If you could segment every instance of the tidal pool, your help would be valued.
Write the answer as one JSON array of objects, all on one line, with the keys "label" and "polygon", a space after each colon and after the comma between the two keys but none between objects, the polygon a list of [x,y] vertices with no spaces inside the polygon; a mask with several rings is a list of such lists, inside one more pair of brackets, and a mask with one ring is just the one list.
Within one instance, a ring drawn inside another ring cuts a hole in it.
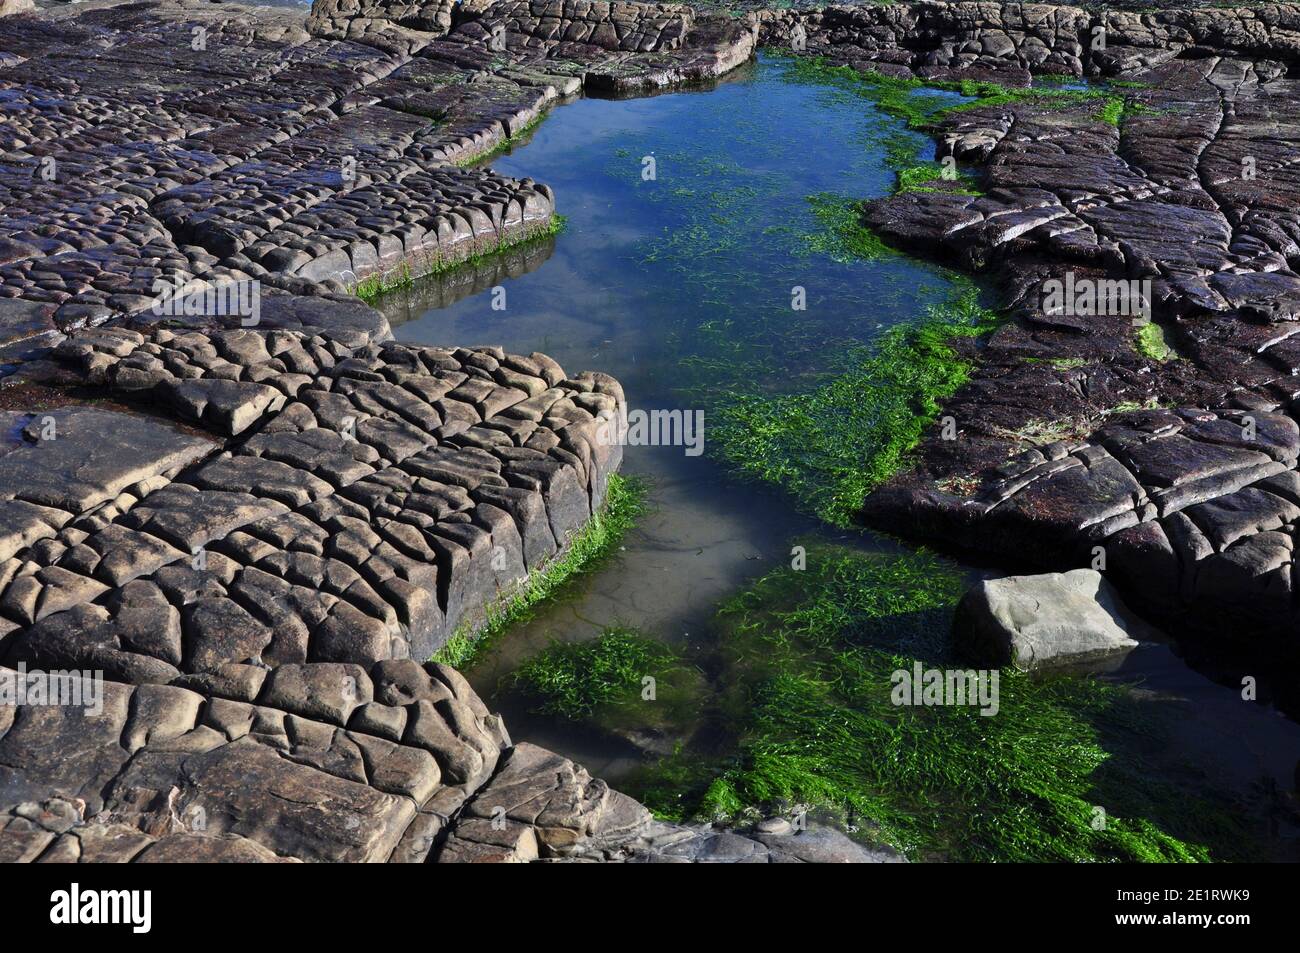
[{"label": "tidal pool", "polygon": [[[702,671],[706,695],[730,680],[715,660],[718,607],[764,575],[791,565],[797,546],[863,553],[907,553],[909,548],[871,533],[829,525],[810,495],[737,477],[710,445],[710,415],[740,398],[809,393],[849,369],[882,333],[971,292],[969,282],[932,264],[849,241],[844,228],[850,203],[892,190],[900,142],[926,159],[933,146],[857,94],[807,79],[787,60],[763,57],[712,88],[629,100],[580,99],[556,108],[527,141],[489,163],[500,172],[548,183],[567,226],[557,237],[509,252],[498,260],[395,291],[379,302],[401,340],[432,344],[496,344],[516,352],[544,351],[571,372],[599,369],[620,379],[631,411],[704,412],[704,454],[691,456],[683,446],[628,446],[623,471],[647,481],[649,510],[612,558],[486,646],[465,673],[490,705],[503,713],[513,737],[555,749],[615,783],[634,780],[651,755],[619,734],[545,715],[517,690],[510,674],[555,642],[588,642],[611,628],[628,627],[696,658],[714,658]],[[1252,829],[1265,826],[1279,856],[1297,854],[1288,799],[1300,757],[1300,732],[1294,724],[1191,671],[1164,645],[1151,644],[1131,654],[1119,675],[1142,686],[1129,694],[1157,718],[1176,708],[1176,724],[1149,765],[1153,785],[1214,793],[1216,810],[1237,811]],[[724,755],[738,740],[728,728],[705,724],[704,698],[698,724],[675,724],[655,747]],[[953,563],[951,571],[971,579],[997,570]],[[1107,811],[1123,815],[1127,804],[1106,803]],[[933,846],[918,856],[949,853]]]},{"label": "tidal pool", "polygon": [[[509,350],[544,351],[571,372],[596,368],[620,379],[632,410],[676,409],[691,412],[726,389],[796,392],[813,385],[853,348],[871,341],[884,327],[915,319],[918,309],[951,297],[952,283],[942,269],[898,255],[862,262],[840,247],[818,210],[890,190],[895,175],[884,161],[881,132],[898,133],[892,121],[863,122],[864,103],[826,88],[787,81],[788,64],[766,59],[709,90],[626,100],[581,99],[556,109],[525,145],[490,162],[499,172],[538,179],[553,187],[567,227],[557,239],[509,255],[485,274],[456,274],[394,293],[380,303],[402,341],[497,343]],[[618,622],[671,642],[701,638],[718,602],[778,562],[788,561],[793,537],[827,530],[780,491],[733,479],[711,455],[690,456],[686,447],[628,446],[623,472],[647,479],[651,510],[609,570],[581,580],[580,590],[494,644],[469,673],[477,688],[498,700],[514,723],[608,775],[620,772],[607,753],[573,748],[575,739],[535,724],[497,688],[501,676],[554,638],[581,641]],[[892,548],[868,536],[851,533],[855,545]],[[494,311],[492,286],[504,289],[504,309]],[[803,288],[807,309],[794,310],[794,288]]]}]

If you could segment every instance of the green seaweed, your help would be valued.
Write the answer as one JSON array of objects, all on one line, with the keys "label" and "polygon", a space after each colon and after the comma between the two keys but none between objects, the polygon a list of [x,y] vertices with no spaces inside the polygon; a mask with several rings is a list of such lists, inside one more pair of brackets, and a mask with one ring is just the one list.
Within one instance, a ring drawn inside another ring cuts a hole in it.
[{"label": "green seaweed", "polygon": [[1125,103],[1122,97],[1108,97],[1103,103],[1102,108],[1093,115],[1101,121],[1117,127],[1120,125],[1125,113]]},{"label": "green seaweed", "polygon": [[666,645],[625,626],[615,626],[593,641],[570,643],[558,641],[523,663],[512,676],[512,684],[534,703],[533,712],[555,716],[568,722],[589,720],[605,729],[684,733],[697,719],[707,687],[702,673]]},{"label": "green seaweed", "polygon": [[[1047,109],[1062,109],[1097,103],[1091,118],[1119,127],[1128,115],[1155,113],[1150,108],[1133,101],[1123,90],[1142,88],[1140,84],[1110,83],[1103,87],[1072,89],[1053,86],[1061,77],[1041,76],[1033,87],[1015,88],[984,80],[936,81],[907,77],[892,77],[873,71],[859,71],[849,66],[834,66],[821,57],[801,57],[790,61],[789,75],[796,81],[823,84],[870,100],[885,113],[904,122],[909,132],[932,132],[943,118],[955,113],[988,107],[1024,103]],[[926,183],[939,177],[938,164],[917,162],[918,141],[904,134],[892,133],[886,140],[888,160],[899,176],[897,192],[930,190]],[[952,93],[965,97],[962,101],[953,101]]]},{"label": "green seaweed", "polygon": [[409,262],[403,262],[399,267],[388,272],[375,274],[363,279],[351,288],[352,293],[371,305],[385,295],[397,290],[411,286],[416,280]]},{"label": "green seaweed", "polygon": [[[800,808],[829,810],[867,839],[888,843],[913,858],[971,861],[1198,861],[1255,857],[1267,850],[1228,794],[1188,795],[1189,788],[1150,769],[1166,755],[1166,733],[1183,703],[1165,702],[1158,711],[1124,685],[1076,675],[1032,679],[1013,670],[1001,670],[997,713],[986,717],[973,705],[899,706],[892,700],[893,674],[920,661],[926,667],[970,667],[952,656],[947,634],[964,579],[953,567],[925,553],[892,556],[823,545],[808,547],[806,569],[781,568],[723,605],[720,614],[721,714],[735,741],[729,753],[714,755],[681,751],[637,773],[622,786],[666,819],[743,821],[758,814]],[[1200,772],[1193,764],[1165,765],[1190,779]],[[1215,791],[1198,776],[1196,789]]]},{"label": "green seaweed", "polygon": [[549,114],[543,112],[527,122],[493,146],[480,152],[458,158],[453,164],[462,168],[485,164],[493,159],[510,151],[524,142],[532,135]]},{"label": "green seaweed", "polygon": [[933,307],[918,324],[890,328],[874,343],[853,349],[843,373],[833,374],[810,390],[772,395],[738,391],[725,393],[711,416],[710,448],[740,474],[783,487],[804,507],[832,525],[849,526],[867,494],[898,471],[927,426],[939,416],[940,403],[968,379],[972,365],[951,345],[954,338],[984,335],[998,324],[998,316],[979,305],[976,290],[969,288],[947,307]]},{"label": "green seaweed", "polygon": [[1119,128],[1130,116],[1151,115],[1158,115],[1161,111],[1147,106],[1128,97],[1111,95],[1106,97],[1100,110],[1093,115],[1094,118]]},{"label": "green seaweed", "polygon": [[1140,326],[1135,333],[1135,347],[1141,355],[1151,360],[1159,362],[1165,362],[1175,354],[1167,343],[1164,330],[1158,323],[1148,321]]},{"label": "green seaweed", "polygon": [[[896,193],[923,192],[933,192],[942,191],[950,194],[969,195],[981,195],[978,189],[974,188],[969,177],[958,178],[947,173],[943,164],[936,162],[922,162],[897,169]],[[953,185],[938,186],[937,182],[965,182],[964,188]]]},{"label": "green seaweed", "polygon": [[485,623],[476,630],[464,629],[457,631],[433,656],[434,660],[459,668],[469,667],[490,644],[493,639],[514,625],[527,619],[538,605],[561,594],[578,577],[599,568],[616,550],[620,541],[646,511],[647,484],[639,478],[611,473],[609,477],[604,505],[573,538],[564,554],[532,572],[518,588],[487,607]]},{"label": "green seaweed", "polygon": [[491,246],[464,258],[447,259],[437,256],[428,258],[416,269],[408,261],[389,272],[376,274],[363,279],[352,287],[351,292],[367,303],[372,304],[391,292],[412,286],[419,280],[445,275],[463,268],[468,269],[480,266],[486,261],[507,251],[520,249],[535,243],[548,240],[560,234],[567,225],[567,217],[554,213],[543,225],[526,228],[523,233],[509,239],[502,238]]},{"label": "green seaweed", "polygon": [[863,223],[861,202],[828,193],[820,193],[807,198],[820,229],[803,235],[804,251],[824,255],[839,263],[855,261],[870,261],[899,255],[896,251],[884,243],[877,234]]},{"label": "green seaweed", "polygon": [[[892,77],[873,71],[859,71],[850,66],[835,66],[820,57],[802,57],[792,61],[791,75],[794,80],[828,84],[870,99],[889,115],[904,120],[910,129],[927,130],[948,113],[1021,102],[1052,108],[1065,108],[1093,100],[1119,98],[1105,89],[1062,89],[1051,86],[1009,87],[995,82],[980,80],[938,81],[907,77]],[[958,93],[966,100],[954,102],[951,96],[939,93]]]}]

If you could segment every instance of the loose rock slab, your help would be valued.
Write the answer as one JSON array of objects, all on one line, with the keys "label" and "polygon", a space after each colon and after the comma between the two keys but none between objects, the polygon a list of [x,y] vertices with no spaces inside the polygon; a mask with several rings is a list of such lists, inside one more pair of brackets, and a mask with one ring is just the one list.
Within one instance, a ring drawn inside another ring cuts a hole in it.
[{"label": "loose rock slab", "polygon": [[1095,570],[1081,569],[1067,572],[984,580],[966,593],[960,603],[953,623],[956,643],[972,661],[994,667],[1009,665],[1028,671],[1121,658],[1139,644],[1128,632],[1133,623],[1110,585]]}]

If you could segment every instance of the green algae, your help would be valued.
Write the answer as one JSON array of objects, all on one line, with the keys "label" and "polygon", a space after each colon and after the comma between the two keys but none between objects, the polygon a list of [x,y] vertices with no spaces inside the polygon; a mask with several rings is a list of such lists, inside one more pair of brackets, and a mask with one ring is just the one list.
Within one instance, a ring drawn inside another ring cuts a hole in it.
[{"label": "green algae", "polygon": [[1153,361],[1165,362],[1175,355],[1172,349],[1167,343],[1164,329],[1154,322],[1147,322],[1139,327],[1135,334],[1135,347],[1141,355]]},{"label": "green algae", "polygon": [[899,255],[872,230],[862,222],[862,202],[829,193],[820,193],[808,197],[808,202],[820,229],[803,233],[801,252],[820,254],[840,263],[855,261],[870,261]]},{"label": "green algae", "polygon": [[738,474],[783,487],[803,507],[834,526],[850,526],[866,495],[900,469],[906,456],[940,412],[940,404],[968,379],[972,364],[953,347],[952,339],[986,334],[998,324],[999,317],[979,304],[975,289],[969,288],[948,306],[934,307],[917,324],[891,327],[877,341],[853,350],[843,370],[832,373],[810,390],[773,395],[733,392],[725,395],[711,416],[710,439],[713,450]]},{"label": "green algae", "polygon": [[547,117],[547,113],[543,112],[521,126],[494,145],[483,151],[459,158],[452,164],[464,168],[484,164],[495,158],[512,150],[529,139],[536,130]]},{"label": "green algae", "polygon": [[[860,200],[824,191],[804,197],[804,209],[790,201],[786,179],[764,168],[781,155],[779,145],[759,149],[752,168],[741,167],[731,158],[696,152],[657,150],[659,181],[640,181],[636,158],[652,151],[653,142],[638,140],[617,150],[607,174],[627,184],[663,223],[661,232],[636,246],[637,262],[688,291],[701,317],[671,330],[669,340],[678,354],[678,392],[711,415],[738,394],[765,394],[777,390],[797,390],[822,381],[828,363],[839,363],[879,327],[866,320],[901,299],[940,298],[947,283],[941,270],[934,269],[935,284],[916,284],[915,273],[862,222]],[[792,312],[789,287],[808,284],[809,309]],[[871,275],[863,264],[887,259],[891,266]],[[774,287],[772,275],[790,273],[790,285]],[[852,267],[829,273],[825,261],[809,262],[812,257]],[[773,222],[773,207],[790,207],[785,219]],[[862,323],[848,327],[845,315],[863,315]],[[875,166],[863,155],[864,171]]]},{"label": "green algae", "polygon": [[[998,316],[979,306],[973,290],[959,281],[956,302],[944,308],[931,307],[916,325],[891,328],[872,344],[848,346],[844,359],[831,372],[801,377],[802,386],[775,395],[741,384],[724,389],[710,402],[710,449],[739,474],[783,487],[805,509],[837,527],[850,525],[867,494],[899,471],[926,428],[938,417],[941,403],[969,378],[972,364],[951,345],[952,338],[984,335],[998,325]],[[895,192],[948,190],[973,195],[973,190],[941,182],[945,168],[938,162],[918,162],[915,131],[933,129],[938,120],[954,111],[1026,101],[1047,108],[1095,105],[1098,120],[1118,124],[1135,106],[1109,89],[1011,88],[980,80],[937,84],[828,65],[817,57],[786,60],[787,75],[794,81],[826,86],[843,94],[867,98],[888,115],[903,120],[905,129],[886,132],[883,149],[897,176]],[[860,202],[822,194],[809,198],[822,231],[804,237],[804,247],[838,260],[879,260],[892,252],[862,221]],[[740,361],[734,345],[728,359]]]},{"label": "green algae", "polygon": [[1162,110],[1154,109],[1129,97],[1111,95],[1104,99],[1101,109],[1093,114],[1094,118],[1119,128],[1129,117],[1147,115],[1159,115]]},{"label": "green algae", "polygon": [[[940,177],[942,168],[938,163],[917,162],[918,138],[907,133],[931,132],[943,118],[956,113],[988,107],[1024,103],[1047,109],[1064,109],[1095,104],[1091,118],[1119,127],[1127,116],[1156,112],[1132,99],[1126,90],[1144,88],[1139,84],[1109,83],[1102,87],[1079,89],[1052,86],[1063,77],[1038,76],[1036,85],[1019,89],[984,80],[938,81],[888,76],[874,71],[859,71],[849,66],[834,66],[819,56],[790,59],[790,76],[796,81],[825,85],[869,100],[888,115],[904,122],[906,131],[887,133],[886,152],[898,176],[897,192],[932,190],[927,184]],[[978,195],[973,186],[967,192]],[[954,94],[963,98],[954,102]]]},{"label": "green algae", "polygon": [[[726,754],[678,753],[646,768],[621,785],[665,818],[741,821],[761,813],[801,807],[828,811],[869,840],[887,842],[912,858],[972,861],[1194,861],[1246,859],[1266,850],[1227,794],[1189,795],[1184,785],[1154,774],[1180,703],[1169,702],[1156,711],[1126,686],[1091,677],[1063,676],[1033,679],[1009,669],[1000,673],[998,710],[991,718],[970,706],[897,706],[891,698],[893,673],[921,661],[925,667],[969,667],[953,657],[947,635],[964,577],[951,566],[928,554],[878,555],[833,545],[809,545],[806,569],[780,568],[729,601],[719,611],[719,714],[735,741]],[[1193,764],[1163,766],[1211,790]]]},{"label": "green algae", "polygon": [[708,687],[702,672],[663,643],[647,637],[627,626],[611,627],[595,640],[573,643],[554,641],[548,648],[524,662],[512,675],[512,684],[534,703],[533,711],[569,721],[587,721],[616,732],[685,733],[697,720]]},{"label": "green algae", "polygon": [[403,262],[399,267],[388,272],[372,275],[362,280],[352,287],[352,293],[367,303],[372,304],[388,293],[413,285],[416,279],[409,262]]},{"label": "green algae", "polygon": [[[807,319],[792,321],[789,310],[736,312],[733,294],[719,294],[707,285],[701,263],[734,254],[751,231],[755,211],[771,189],[765,178],[752,176],[739,185],[727,177],[739,171],[732,162],[706,156],[663,154],[662,166],[674,168],[674,187],[650,193],[654,201],[679,203],[690,212],[683,226],[669,230],[646,254],[646,262],[675,265],[699,290],[700,300],[714,307],[716,315],[695,328],[691,353],[682,359],[685,392],[705,408],[709,426],[708,451],[738,474],[785,488],[801,508],[839,527],[850,525],[867,492],[894,474],[939,410],[939,404],[969,377],[970,366],[949,343],[951,339],[987,333],[999,318],[977,304],[975,288],[951,274],[947,306],[929,308],[918,323],[888,329],[874,342],[828,339]],[[863,223],[861,201],[821,192],[807,198],[817,229],[788,226],[783,237],[792,258],[820,255],[842,264],[901,257]],[[780,363],[770,342],[782,341]],[[624,149],[624,158],[636,156],[636,149]],[[738,279],[734,272],[723,275],[728,282]],[[775,392],[766,381],[781,382]]]},{"label": "green algae", "polygon": [[372,305],[386,295],[411,286],[422,279],[442,276],[459,270],[480,267],[486,262],[509,251],[519,250],[555,238],[566,228],[567,217],[554,213],[543,225],[531,227],[515,237],[499,239],[491,246],[467,257],[449,259],[435,256],[428,259],[415,270],[408,261],[391,271],[370,276],[355,284],[351,290],[353,294]]},{"label": "green algae", "polygon": [[[982,194],[973,184],[973,180],[968,176],[956,176],[949,172],[941,162],[920,162],[897,169],[895,191],[899,194],[914,192],[935,192],[942,191],[950,194],[969,195],[973,196]],[[939,184],[961,182],[961,186]]]},{"label": "green algae", "polygon": [[1125,113],[1125,103],[1123,99],[1118,97],[1110,97],[1105,100],[1100,109],[1093,116],[1101,121],[1117,127],[1120,125]]},{"label": "green algae", "polygon": [[[1171,783],[1152,783],[1143,760],[1159,758],[1164,736],[1125,688],[1093,679],[1055,679],[1037,683],[1007,672],[999,717],[952,709],[899,710],[888,702],[889,675],[901,662],[949,663],[947,632],[962,576],[928,555],[890,557],[809,545],[808,569],[775,572],[731,601],[718,616],[716,651],[646,648],[639,633],[616,627],[591,650],[554,646],[518,686],[538,709],[562,720],[613,729],[657,725],[663,710],[643,707],[640,678],[666,671],[707,672],[717,700],[705,715],[727,735],[726,744],[689,744],[624,786],[666,817],[743,819],[798,803],[820,807],[917,858],[1024,860],[1227,859],[1250,854],[1251,835],[1225,819],[1225,805],[1212,798],[1189,798]],[[710,415],[710,453],[726,449],[714,427],[731,403],[740,408],[732,428],[743,431],[747,415],[769,429],[757,437],[735,436],[776,448],[772,473],[760,462],[749,475],[786,487],[809,507],[848,523],[868,484],[853,482],[853,456],[880,462],[881,479],[894,472],[942,400],[970,371],[951,338],[983,334],[997,322],[970,294],[965,306],[927,314],[918,327],[895,327],[876,345],[838,339],[813,312],[796,315],[766,303],[752,281],[736,281],[730,256],[749,253],[753,209],[771,195],[766,178],[755,188],[727,181],[736,171],[724,163],[662,153],[674,166],[674,178],[660,183],[653,200],[689,206],[679,240],[646,256],[711,308],[697,328],[685,320],[679,332],[692,353],[685,363]],[[808,199],[817,228],[796,224],[781,232],[793,261],[813,254],[847,262],[893,254],[863,226],[858,201],[820,193]],[[805,419],[793,404],[811,394],[816,397]],[[852,310],[866,328],[873,312]],[[1202,790],[1190,766],[1188,790]],[[1095,830],[1098,806],[1110,812]],[[856,409],[863,398],[876,414]],[[896,438],[901,448],[879,453]]]},{"label": "green algae", "polygon": [[434,654],[433,659],[456,668],[469,667],[498,635],[526,619],[539,605],[561,596],[580,576],[597,570],[615,553],[620,542],[646,511],[647,486],[640,478],[610,474],[604,505],[573,538],[564,554],[530,573],[521,586],[487,607],[485,623],[479,629],[458,631]]}]

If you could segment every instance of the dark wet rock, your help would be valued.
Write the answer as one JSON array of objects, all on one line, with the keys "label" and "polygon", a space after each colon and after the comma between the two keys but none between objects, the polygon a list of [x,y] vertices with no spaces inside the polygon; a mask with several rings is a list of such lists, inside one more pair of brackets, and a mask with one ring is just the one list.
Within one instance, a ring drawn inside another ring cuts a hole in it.
[{"label": "dark wet rock", "polygon": [[[1048,73],[1121,79],[1128,104],[1117,126],[1102,120],[1097,100],[1046,104],[1025,99],[948,113],[935,124],[936,154],[967,162],[979,194],[947,187],[867,202],[864,221],[891,243],[989,274],[1011,319],[980,347],[960,345],[977,366],[969,382],[944,404],[958,439],[931,430],[917,451],[917,467],[871,494],[862,515],[875,525],[1060,570],[1098,564],[1132,603],[1169,616],[1219,642],[1245,642],[1243,624],[1287,653],[1300,607],[1294,588],[1294,520],[1287,488],[1295,476],[1297,347],[1293,335],[1300,285],[1296,269],[1298,191],[1288,157],[1300,143],[1300,95],[1289,71],[1300,45],[1300,9],[1292,5],[1155,11],[1095,10],[1078,6],[921,3],[767,11],[758,15],[762,40],[783,47],[801,30],[809,54],[896,77],[987,78],[1018,87]],[[1106,283],[1148,281],[1151,314],[1174,349],[1173,360],[1156,361],[1137,351],[1134,314],[1049,311],[1044,290],[1052,280]]]}]

